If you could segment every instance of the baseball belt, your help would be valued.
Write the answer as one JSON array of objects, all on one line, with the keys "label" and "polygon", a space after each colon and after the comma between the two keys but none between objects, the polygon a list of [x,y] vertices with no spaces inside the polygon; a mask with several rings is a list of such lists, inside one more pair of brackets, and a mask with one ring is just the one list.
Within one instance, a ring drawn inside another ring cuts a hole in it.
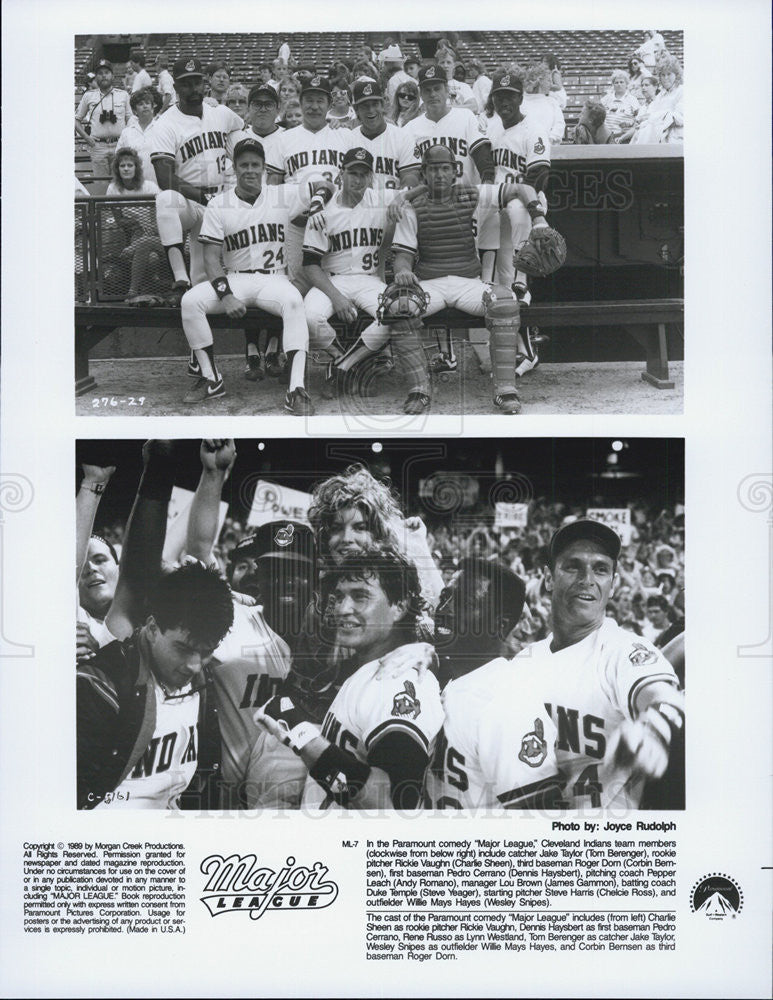
[{"label": "baseball belt", "polygon": [[118,137],[109,138],[105,138],[97,137],[92,136],[95,142],[100,143],[117,143]]}]

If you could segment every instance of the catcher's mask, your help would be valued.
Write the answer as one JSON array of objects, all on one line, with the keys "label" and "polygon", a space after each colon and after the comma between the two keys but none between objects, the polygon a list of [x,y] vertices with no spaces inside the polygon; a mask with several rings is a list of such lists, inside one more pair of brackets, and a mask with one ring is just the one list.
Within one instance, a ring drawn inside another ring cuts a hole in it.
[{"label": "catcher's mask", "polygon": [[406,319],[417,318],[425,313],[429,303],[429,295],[418,285],[403,286],[392,282],[379,296],[376,317],[378,324],[390,324]]}]

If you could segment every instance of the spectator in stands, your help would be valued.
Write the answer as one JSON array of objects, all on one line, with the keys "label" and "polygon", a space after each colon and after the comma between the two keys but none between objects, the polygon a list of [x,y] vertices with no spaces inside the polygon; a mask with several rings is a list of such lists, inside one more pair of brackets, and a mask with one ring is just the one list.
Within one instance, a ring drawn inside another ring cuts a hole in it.
[{"label": "spectator in stands", "polygon": [[657,53],[665,48],[665,42],[662,35],[658,33],[656,29],[648,29],[644,31],[645,37],[645,41],[641,44],[637,50],[648,72],[652,72],[655,66]]},{"label": "spectator in stands", "polygon": [[477,114],[477,102],[472,89],[467,83],[457,80],[454,75],[457,63],[450,48],[442,51],[438,57],[437,63],[445,74],[448,82],[449,103],[451,107],[465,107]]},{"label": "spectator in stands", "polygon": [[392,104],[397,89],[401,84],[410,82],[411,78],[404,70],[404,58],[399,45],[389,45],[382,54],[383,58],[382,89],[385,95],[387,106]]},{"label": "spectator in stands", "polygon": [[627,67],[629,78],[628,91],[641,103],[643,99],[642,84],[647,74],[647,70],[641,58],[636,51],[629,56]]},{"label": "spectator in stands", "polygon": [[139,50],[133,50],[130,55],[130,60],[132,69],[135,75],[133,79],[131,93],[134,93],[138,91],[152,86],[152,80],[149,74],[145,68],[145,57],[143,52]]},{"label": "spectator in stands", "polygon": [[285,106],[284,111],[277,123],[284,129],[291,129],[302,123],[302,108],[299,100],[295,99],[287,102]]},{"label": "spectator in stands", "polygon": [[209,64],[206,69],[210,92],[209,96],[204,98],[204,102],[214,106],[225,103],[226,96],[230,85],[230,69],[225,61],[216,61]]},{"label": "spectator in stands", "polygon": [[162,106],[162,97],[154,87],[149,87],[135,92],[131,95],[130,106],[134,114],[118,139],[117,150],[126,147],[136,151],[140,158],[144,177],[150,179],[154,177],[154,172],[150,159],[150,148],[148,130],[159,113]]},{"label": "spectator in stands", "polygon": [[272,74],[273,78],[276,82],[277,88],[278,90],[283,80],[287,79],[290,75],[289,69],[282,61],[277,59],[272,64]]},{"label": "spectator in stands", "polygon": [[400,127],[417,117],[420,113],[420,98],[418,85],[412,81],[403,84],[397,89],[392,107],[391,120]]},{"label": "spectator in stands", "polygon": [[86,91],[82,97],[75,115],[75,131],[86,143],[89,149],[94,176],[109,175],[119,138],[131,115],[129,96],[126,91],[115,88],[113,84],[114,77],[112,63],[103,59],[98,63],[95,74],[98,89]]},{"label": "spectator in stands", "polygon": [[357,124],[356,114],[351,104],[351,91],[344,81],[339,79],[332,82],[331,91],[331,105],[326,117],[328,122],[335,125],[351,128]]},{"label": "spectator in stands", "polygon": [[633,95],[628,91],[629,79],[627,72],[621,69],[615,69],[611,76],[611,89],[602,97],[601,102],[606,110],[606,125],[615,142],[619,136],[627,132],[633,127],[636,115],[639,109],[639,103]]},{"label": "spectator in stands", "polygon": [[658,637],[671,625],[669,601],[661,595],[654,595],[647,600],[646,613],[646,621],[642,629],[643,636],[656,645]]},{"label": "spectator in stands", "polygon": [[128,94],[132,93],[133,84],[136,74],[132,67],[132,64],[129,62],[124,73],[123,84],[124,82],[124,88]]},{"label": "spectator in stands", "polygon": [[604,144],[614,141],[605,124],[606,110],[603,104],[593,99],[586,99],[571,140],[575,144]]},{"label": "spectator in stands", "polygon": [[618,137],[617,142],[637,144],[646,141],[643,137],[647,135],[647,126],[649,119],[651,105],[657,93],[657,81],[655,77],[648,75],[643,75],[641,83],[642,102],[636,115],[633,127],[627,132]]},{"label": "spectator in stands", "polygon": [[557,100],[550,96],[551,72],[546,63],[541,61],[529,65],[522,73],[524,92],[521,108],[521,112],[549,137],[551,143],[560,143],[563,139],[566,125],[563,114]]},{"label": "spectator in stands", "polygon": [[289,65],[291,58],[291,53],[290,46],[286,38],[279,47],[277,57],[285,65]]},{"label": "spectator in stands", "polygon": [[358,60],[353,64],[351,76],[353,81],[365,77],[378,81],[382,77],[375,64],[366,60]]},{"label": "spectator in stands", "polygon": [[659,64],[657,75],[660,86],[659,91],[651,103],[648,123],[643,132],[645,137],[640,141],[654,143],[682,143],[684,138],[683,91],[683,80],[681,63],[674,57],[670,56]]},{"label": "spectator in stands", "polygon": [[[126,300],[129,305],[157,305],[162,303],[171,283],[171,275],[165,253],[155,226],[155,214],[152,206],[143,205],[113,207],[113,215],[117,224],[125,234],[126,244],[121,254],[122,261],[128,262],[130,277]],[[134,149],[123,147],[117,151],[113,167],[113,179],[107,188],[106,195],[114,197],[128,197],[144,195],[152,199],[160,191],[155,181],[145,177],[140,156]]]},{"label": "spectator in stands", "polygon": [[552,96],[558,103],[562,111],[566,108],[568,97],[563,83],[561,67],[558,59],[553,52],[549,52],[542,58],[550,71],[551,80],[549,90],[549,96]]},{"label": "spectator in stands", "polygon": [[248,90],[243,84],[237,83],[232,83],[228,89],[224,103],[229,109],[233,111],[243,119],[245,120],[248,106],[248,98],[249,94]]},{"label": "spectator in stands", "polygon": [[409,56],[405,59],[404,68],[405,72],[414,80],[418,81],[418,76],[421,63],[417,58]]},{"label": "spectator in stands", "polygon": [[486,73],[483,63],[478,59],[471,59],[468,64],[470,75],[473,81],[472,88],[473,94],[477,105],[476,112],[480,114],[484,112],[491,89],[492,84],[492,80]]},{"label": "spectator in stands", "polygon": [[288,78],[281,83],[279,89],[279,102],[278,121],[283,121],[285,118],[285,113],[288,103],[293,102],[299,102],[301,90],[301,85],[291,78]]},{"label": "spectator in stands", "polygon": [[157,87],[162,99],[162,104],[159,113],[163,113],[165,111],[176,103],[176,93],[174,87],[173,79],[168,68],[168,60],[165,54],[159,53],[156,61]]}]

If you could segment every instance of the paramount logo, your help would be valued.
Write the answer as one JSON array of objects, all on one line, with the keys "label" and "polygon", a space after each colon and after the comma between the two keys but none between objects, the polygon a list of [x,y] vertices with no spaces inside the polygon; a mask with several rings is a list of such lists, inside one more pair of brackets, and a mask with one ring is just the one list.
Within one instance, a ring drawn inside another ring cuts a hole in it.
[{"label": "paramount logo", "polygon": [[238,912],[249,913],[251,919],[257,920],[268,910],[301,910],[326,908],[334,902],[338,894],[338,885],[327,877],[330,870],[319,861],[309,867],[297,864],[295,858],[289,856],[280,871],[260,866],[256,855],[222,857],[218,855],[211,855],[202,861],[199,869],[207,878],[201,900],[213,917],[226,913]]}]

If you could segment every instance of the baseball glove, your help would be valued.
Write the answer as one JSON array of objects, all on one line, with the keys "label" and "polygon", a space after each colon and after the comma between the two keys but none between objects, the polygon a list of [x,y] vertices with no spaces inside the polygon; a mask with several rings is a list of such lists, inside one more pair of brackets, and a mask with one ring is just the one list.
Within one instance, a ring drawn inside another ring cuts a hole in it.
[{"label": "baseball glove", "polygon": [[535,226],[531,231],[528,239],[514,256],[514,268],[530,276],[543,277],[553,273],[565,263],[567,250],[565,240],[556,230],[546,226]]},{"label": "baseball glove", "polygon": [[405,319],[417,318],[425,312],[429,303],[429,297],[418,284],[407,286],[403,286],[392,282],[379,296],[376,318],[379,324],[389,324]]}]

